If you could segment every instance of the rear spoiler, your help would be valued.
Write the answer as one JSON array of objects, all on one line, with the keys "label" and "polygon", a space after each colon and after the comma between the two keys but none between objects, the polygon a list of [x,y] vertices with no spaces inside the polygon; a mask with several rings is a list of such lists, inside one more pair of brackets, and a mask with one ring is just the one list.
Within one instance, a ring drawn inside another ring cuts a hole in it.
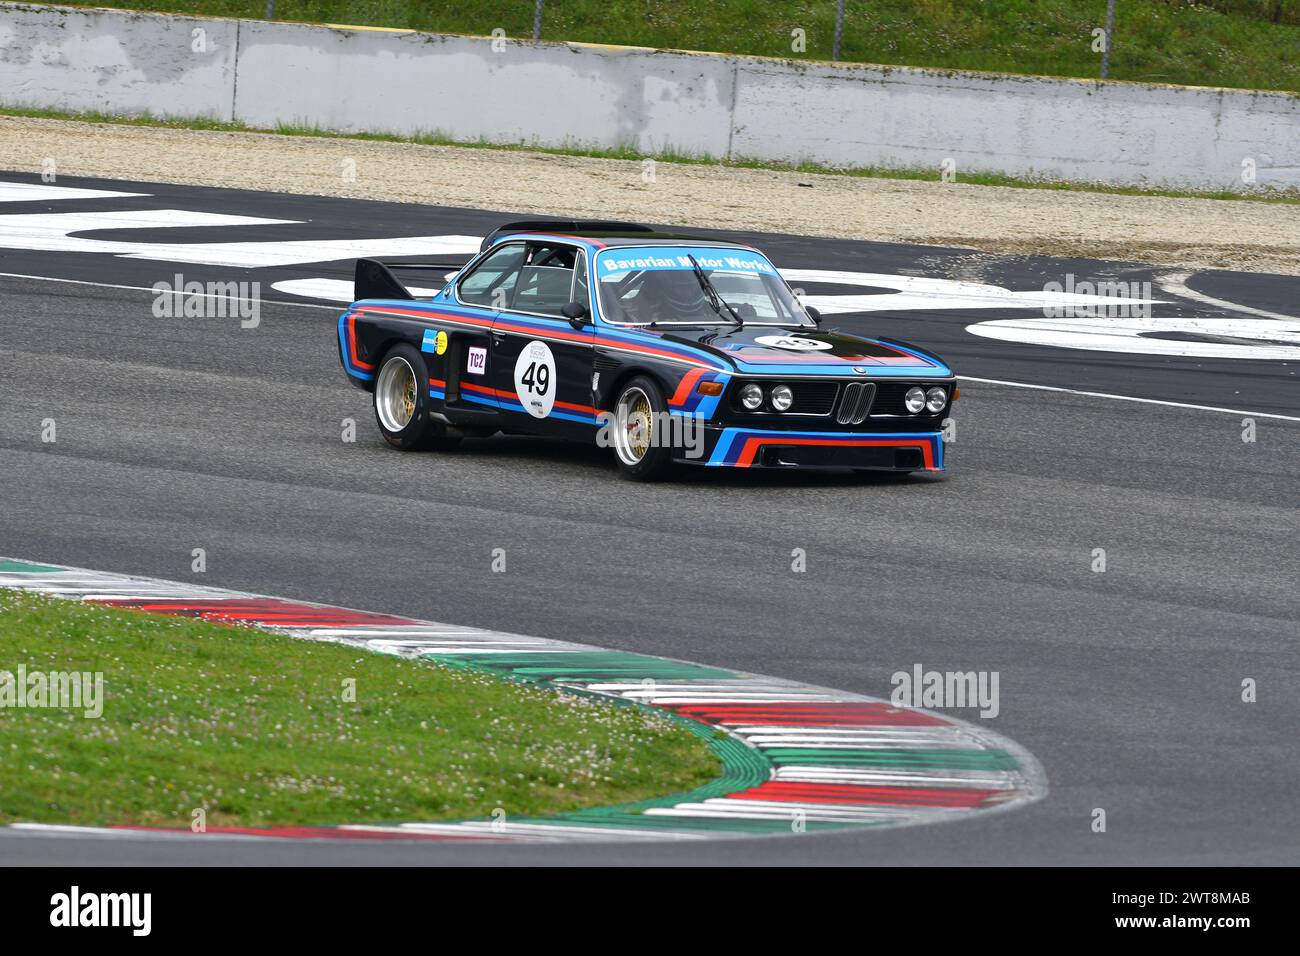
[{"label": "rear spoiler", "polygon": [[394,270],[436,270],[443,272],[450,270],[460,270],[467,262],[386,262],[376,259],[361,258],[356,261],[354,281],[354,302],[366,299],[414,299],[406,285],[395,275]]}]

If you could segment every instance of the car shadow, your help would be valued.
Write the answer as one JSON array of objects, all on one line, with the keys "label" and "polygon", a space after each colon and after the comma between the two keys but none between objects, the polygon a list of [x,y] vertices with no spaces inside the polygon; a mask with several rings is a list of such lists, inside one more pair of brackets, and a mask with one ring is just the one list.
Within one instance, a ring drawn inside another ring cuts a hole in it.
[{"label": "car shadow", "polygon": [[[930,484],[945,481],[945,475],[925,472],[903,473],[880,471],[715,468],[696,465],[680,465],[661,483],[665,486],[696,487],[756,488],[887,487]],[[455,451],[439,454],[471,457],[478,460],[513,460],[530,465],[552,464],[590,472],[592,479],[622,480],[609,450],[580,442],[541,437],[513,435],[498,435],[488,438],[468,439]]]}]

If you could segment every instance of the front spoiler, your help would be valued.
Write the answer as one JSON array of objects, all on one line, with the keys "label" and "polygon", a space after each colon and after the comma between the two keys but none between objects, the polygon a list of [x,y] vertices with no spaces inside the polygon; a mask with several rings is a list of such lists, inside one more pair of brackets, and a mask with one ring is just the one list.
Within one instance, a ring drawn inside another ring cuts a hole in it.
[{"label": "front spoiler", "polygon": [[695,457],[684,455],[677,457],[682,463],[719,467],[790,469],[848,468],[893,471],[942,471],[944,467],[944,445],[942,432],[882,433],[771,430],[739,427],[710,428],[705,429],[704,453]]}]

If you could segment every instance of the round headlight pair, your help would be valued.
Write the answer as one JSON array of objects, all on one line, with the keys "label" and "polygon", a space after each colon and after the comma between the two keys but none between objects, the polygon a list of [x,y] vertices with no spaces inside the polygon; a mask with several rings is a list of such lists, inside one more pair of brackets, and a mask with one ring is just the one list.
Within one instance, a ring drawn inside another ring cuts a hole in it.
[{"label": "round headlight pair", "polygon": [[[740,392],[740,400],[743,407],[749,411],[755,411],[762,407],[764,399],[764,393],[762,387],[754,382],[744,386]],[[793,403],[793,391],[788,385],[777,385],[770,391],[770,400],[772,408],[776,411],[783,412],[789,410]]]},{"label": "round headlight pair", "polygon": [[912,387],[906,393],[904,403],[908,412],[914,414],[920,413],[923,409],[927,409],[932,413],[937,413],[943,410],[947,403],[947,393],[942,387],[932,387],[927,391],[920,387]]}]

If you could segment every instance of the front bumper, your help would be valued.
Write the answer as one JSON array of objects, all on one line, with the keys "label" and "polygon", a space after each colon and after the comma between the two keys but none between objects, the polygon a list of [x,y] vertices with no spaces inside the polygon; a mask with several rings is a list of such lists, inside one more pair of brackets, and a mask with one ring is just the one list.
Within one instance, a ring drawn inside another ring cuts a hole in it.
[{"label": "front bumper", "polygon": [[702,454],[684,454],[678,459],[686,463],[718,467],[757,468],[843,468],[895,471],[942,471],[944,466],[944,443],[941,431],[882,433],[774,430],[739,427],[705,427]]}]

